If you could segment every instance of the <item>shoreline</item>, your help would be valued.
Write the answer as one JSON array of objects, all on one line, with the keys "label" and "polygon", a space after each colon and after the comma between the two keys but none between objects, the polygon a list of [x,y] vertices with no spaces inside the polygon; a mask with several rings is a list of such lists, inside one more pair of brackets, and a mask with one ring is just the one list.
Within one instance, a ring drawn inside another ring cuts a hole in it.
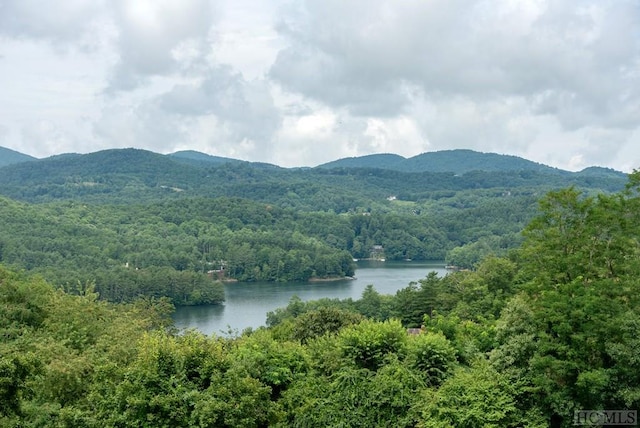
[{"label": "shoreline", "polygon": [[356,278],[352,276],[345,276],[343,277],[331,277],[325,278],[313,277],[308,279],[308,282],[312,283],[313,282],[330,282],[344,280],[355,280]]}]

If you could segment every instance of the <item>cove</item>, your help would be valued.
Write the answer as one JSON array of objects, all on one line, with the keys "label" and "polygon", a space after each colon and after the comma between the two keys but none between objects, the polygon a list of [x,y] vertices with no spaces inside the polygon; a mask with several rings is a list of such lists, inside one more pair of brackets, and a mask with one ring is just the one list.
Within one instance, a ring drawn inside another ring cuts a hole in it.
[{"label": "cove", "polygon": [[369,283],[381,294],[394,294],[397,290],[407,287],[410,282],[425,278],[430,272],[435,271],[440,277],[447,274],[444,262],[388,262],[366,260],[357,262],[356,279],[325,282],[299,283],[275,283],[269,282],[229,283],[225,285],[225,301],[224,305],[178,307],[173,315],[174,325],[179,329],[196,329],[207,335],[227,335],[229,330],[240,332],[248,327],[255,328],[265,325],[267,312],[287,305],[291,297],[296,295],[304,301],[326,298],[351,299],[358,300]]}]

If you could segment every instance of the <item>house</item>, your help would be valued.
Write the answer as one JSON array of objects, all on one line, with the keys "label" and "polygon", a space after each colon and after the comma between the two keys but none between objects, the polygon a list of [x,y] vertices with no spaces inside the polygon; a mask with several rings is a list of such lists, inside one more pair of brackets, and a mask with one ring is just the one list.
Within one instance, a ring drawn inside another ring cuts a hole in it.
[{"label": "house", "polygon": [[385,258],[384,249],[382,245],[373,245],[370,252],[370,258],[382,261],[385,261]]}]

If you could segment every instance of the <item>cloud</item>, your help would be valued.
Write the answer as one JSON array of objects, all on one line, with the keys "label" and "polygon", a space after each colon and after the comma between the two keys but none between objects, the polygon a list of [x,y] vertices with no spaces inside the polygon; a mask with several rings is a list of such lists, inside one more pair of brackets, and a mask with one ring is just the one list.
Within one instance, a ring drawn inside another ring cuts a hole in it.
[{"label": "cloud", "polygon": [[403,117],[427,141],[429,149],[463,148],[516,154],[566,167],[577,159],[594,162],[615,158],[616,148],[635,135],[640,114],[640,6],[633,1],[605,2],[594,0],[581,2],[532,0],[512,1],[411,0],[391,3],[379,0],[345,2],[308,0],[294,3],[282,16],[277,29],[288,45],[279,52],[269,75],[286,90],[314,100],[326,106],[389,125],[393,121]]},{"label": "cloud", "polygon": [[[77,123],[78,128],[72,128],[64,126],[56,122],[43,119],[37,121],[26,123],[20,130],[21,146],[21,150],[28,154],[33,154],[36,156],[48,156],[56,154],[74,152],[81,152],[85,150],[87,144],[93,143],[84,138],[82,124]],[[45,147],[46,151],[41,150]]]},{"label": "cloud", "polygon": [[574,128],[598,122],[612,126],[631,126],[631,118],[638,108],[638,102],[629,104],[629,98],[638,99],[640,46],[637,30],[640,26],[640,14],[636,3],[587,1],[577,4],[571,1],[506,1],[410,0],[391,4],[381,0],[344,2],[308,0],[296,3],[297,7],[284,16],[278,28],[290,44],[278,54],[270,75],[289,90],[299,92],[334,107],[345,107],[355,114],[401,114],[411,100],[406,87],[416,86],[431,98],[467,97],[476,100],[518,96],[537,103],[542,115],[546,109],[560,110],[563,127]]},{"label": "cloud", "polygon": [[0,0],[0,92],[6,95],[0,118],[0,127],[7,128],[2,143],[41,157],[56,151],[87,151],[111,147],[139,147],[162,152],[191,149],[218,155],[276,163],[285,166],[314,165],[342,157],[389,151],[409,157],[428,150],[463,148],[517,155],[563,168],[602,164],[627,169],[640,162],[640,7],[636,1],[568,0],[418,0],[388,1],[286,0],[180,0],[62,0],[54,4],[32,0]]},{"label": "cloud", "polygon": [[343,157],[355,156],[363,152],[361,144],[367,126],[366,121],[361,118],[351,118],[347,115],[341,115],[330,109],[312,105],[310,106],[300,107],[296,110],[301,114],[284,116],[283,124],[275,138],[278,143],[273,157],[272,162],[285,166],[313,166]]},{"label": "cloud", "polygon": [[44,2],[36,0],[1,0],[0,5],[0,34],[14,38],[43,40],[52,44],[55,48],[63,51],[70,46],[78,47],[87,50],[92,50],[103,41],[96,36],[100,31],[100,27],[106,25],[105,14],[105,2],[100,0],[74,0],[50,2]]},{"label": "cloud", "polygon": [[131,105],[114,102],[103,108],[100,117],[94,122],[92,131],[97,141],[93,147],[97,145],[100,149],[134,147],[160,152],[170,151],[177,144],[184,142],[186,135],[184,128],[185,124],[179,123],[176,118],[166,113],[155,104],[146,102]]},{"label": "cloud", "polygon": [[[157,103],[164,111],[188,119],[196,119],[201,122],[207,118],[216,122],[216,134],[209,136],[211,140],[228,144],[244,144],[254,151],[253,155],[263,159],[271,150],[272,138],[281,124],[281,115],[275,106],[268,82],[260,79],[246,81],[241,74],[234,72],[229,66],[217,66],[208,70],[199,83],[176,85],[168,92],[158,97]],[[252,153],[246,153],[249,157]]]},{"label": "cloud", "polygon": [[61,2],[50,4],[35,0],[3,0],[0,6],[0,32],[6,35],[18,37],[51,39],[58,40],[76,40],[79,33],[85,31],[91,23],[97,12],[102,6],[100,1],[86,0],[80,0]]},{"label": "cloud", "polygon": [[38,40],[50,43],[59,51],[79,48],[85,51],[110,48],[110,54],[116,58],[108,85],[109,91],[131,90],[136,88],[150,77],[170,74],[185,70],[204,60],[210,52],[210,32],[215,21],[214,6],[210,0],[185,0],[178,2],[167,0],[117,0],[111,1],[89,0],[67,0],[51,3],[32,0],[3,0],[0,4],[0,33],[12,38]]},{"label": "cloud", "polygon": [[186,0],[177,2],[169,0],[139,0],[135,1],[119,0],[114,2],[114,22],[117,29],[117,50],[119,59],[109,83],[109,89],[113,91],[134,89],[149,77],[174,73],[189,66],[189,60],[200,61],[207,52],[208,37],[214,18],[211,2],[204,0]]},{"label": "cloud", "polygon": [[263,80],[246,81],[240,74],[224,66],[210,68],[200,82],[175,84],[167,90],[161,90],[153,95],[147,94],[134,104],[129,97],[120,96],[109,99],[100,117],[94,124],[93,133],[103,147],[137,147],[164,153],[187,149],[242,159],[268,161],[276,151],[273,138],[280,125],[281,117],[273,101],[267,83]]},{"label": "cloud", "polygon": [[635,130],[633,134],[628,136],[619,149],[614,152],[615,159],[611,161],[610,165],[615,165],[619,170],[630,172],[634,170],[640,170],[640,157],[638,148],[640,141],[640,127]]}]

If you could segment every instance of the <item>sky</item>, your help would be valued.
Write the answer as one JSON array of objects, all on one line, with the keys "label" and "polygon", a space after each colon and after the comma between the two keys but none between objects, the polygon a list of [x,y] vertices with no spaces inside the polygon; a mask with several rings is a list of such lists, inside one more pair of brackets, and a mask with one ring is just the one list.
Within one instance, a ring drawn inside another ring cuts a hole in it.
[{"label": "sky", "polygon": [[286,167],[315,166],[335,159],[379,153],[394,153],[408,157],[431,151],[462,149],[514,155],[574,172],[594,164],[627,172],[640,167],[640,3],[636,0],[119,0],[0,0],[0,146],[40,158],[68,152],[84,153],[113,148],[133,147],[163,153],[187,150],[252,161],[268,162]]}]

